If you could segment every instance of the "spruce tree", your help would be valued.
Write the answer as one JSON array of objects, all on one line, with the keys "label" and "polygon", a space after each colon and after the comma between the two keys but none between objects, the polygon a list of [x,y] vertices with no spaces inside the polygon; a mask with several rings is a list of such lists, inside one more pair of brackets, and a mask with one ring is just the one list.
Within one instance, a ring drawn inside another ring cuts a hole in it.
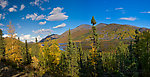
[{"label": "spruce tree", "polygon": [[25,59],[26,57],[26,64],[30,64],[32,60],[31,58],[31,54],[28,52],[28,44],[26,39],[25,41],[25,45],[26,55]]},{"label": "spruce tree", "polygon": [[79,70],[80,73],[79,74],[80,77],[84,76],[85,72],[84,74],[85,70],[84,67],[83,62],[85,62],[84,54],[82,48],[81,42],[80,41],[78,48],[78,58]]},{"label": "spruce tree", "polygon": [[61,55],[60,64],[60,68],[62,72],[64,72],[68,71],[67,66],[66,53],[67,52],[63,52]]},{"label": "spruce tree", "polygon": [[94,15],[91,20],[91,24],[93,24],[93,27],[96,23],[96,19],[95,21]]},{"label": "spruce tree", "polygon": [[2,35],[3,35],[1,28],[0,30],[0,52],[2,55],[3,49],[2,50],[3,43],[3,39]]},{"label": "spruce tree", "polygon": [[71,37],[71,33],[69,28],[68,40],[67,50],[70,55],[73,50],[73,43]]},{"label": "spruce tree", "polygon": [[36,37],[35,40],[36,44],[38,41]]},{"label": "spruce tree", "polygon": [[68,74],[69,76],[78,77],[78,75],[79,73],[77,59],[78,61],[77,53],[77,49],[76,44],[72,42],[70,28],[69,30],[68,39],[67,52],[67,56],[68,70]]},{"label": "spruce tree", "polygon": [[5,58],[5,51],[4,40],[2,36],[3,34],[2,30],[0,28],[0,52],[1,54],[0,55],[4,56],[2,57]]},{"label": "spruce tree", "polygon": [[77,48],[75,41],[73,44],[73,48],[74,48],[72,52],[71,64],[72,68],[72,76],[74,77],[78,77],[79,76],[79,72],[78,65],[79,67],[78,63],[78,59]]},{"label": "spruce tree", "polygon": [[71,67],[72,67],[71,63],[72,64],[71,62],[72,58],[73,46],[73,41],[72,43],[70,28],[69,30],[68,39],[67,52],[67,56],[68,68],[68,75],[71,76],[72,76],[72,72],[73,72]]},{"label": "spruce tree", "polygon": [[96,27],[94,26],[96,23],[96,19],[95,21],[94,15],[91,20],[91,24],[93,25],[92,28],[92,32],[91,37],[90,37],[94,47],[97,49],[95,50],[98,50],[100,46],[99,41],[100,43],[98,36],[98,34],[96,32]]},{"label": "spruce tree", "polygon": [[145,76],[143,75],[146,75],[147,72],[149,72],[149,67],[150,69],[149,64],[150,61],[149,58],[150,54],[149,56],[149,51],[150,45],[149,47],[150,39],[149,41],[150,37],[150,32],[148,31],[144,31],[143,33],[139,33],[137,30],[136,34],[137,32],[137,36],[135,37],[134,52],[135,57],[137,61],[136,60],[137,66],[137,71],[139,74],[138,73],[139,77]]},{"label": "spruce tree", "polygon": [[93,76],[101,76],[103,71],[102,61],[101,57],[102,59],[102,55],[100,55],[101,51],[100,53],[100,43],[98,35],[96,32],[96,27],[94,25],[96,24],[96,20],[94,19],[94,15],[91,20],[92,27],[92,31],[91,38],[90,36],[93,45],[92,46],[92,50],[93,54],[90,56],[93,56],[91,60],[92,60],[94,64],[93,66],[93,70],[92,73],[93,71]]},{"label": "spruce tree", "polygon": [[80,41],[78,49],[79,59],[79,63],[81,70],[83,67],[83,58],[84,54],[82,48],[81,42]]},{"label": "spruce tree", "polygon": [[129,59],[131,62],[132,64],[133,52],[133,48],[132,39],[130,42],[129,49],[128,47],[129,51]]},{"label": "spruce tree", "polygon": [[140,41],[139,32],[140,34],[139,30],[136,30],[135,32],[136,34],[135,39],[134,43],[135,41],[134,50],[134,54],[137,61],[137,72],[139,73],[139,77],[143,76],[141,74],[141,72],[142,66],[140,61],[140,57],[139,59],[141,50],[140,43]]},{"label": "spruce tree", "polygon": [[18,37],[19,42],[20,40],[20,38]]}]

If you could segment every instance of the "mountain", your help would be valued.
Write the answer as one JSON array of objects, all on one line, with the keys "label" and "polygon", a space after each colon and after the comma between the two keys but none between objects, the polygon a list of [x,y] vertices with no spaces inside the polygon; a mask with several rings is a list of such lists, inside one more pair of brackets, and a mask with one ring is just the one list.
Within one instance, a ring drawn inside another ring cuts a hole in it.
[{"label": "mountain", "polygon": [[51,34],[53,35],[49,35],[44,38],[38,42],[44,42],[47,38],[51,38],[51,40],[56,39],[60,38],[59,37],[59,35],[55,34]]},{"label": "mountain", "polygon": [[[126,25],[111,23],[113,24],[109,24],[99,23],[101,24],[96,25],[97,32],[99,35],[99,39],[105,40],[118,39],[130,39],[134,38],[135,34],[135,30],[137,29],[141,32],[148,30],[150,30],[146,28],[142,28],[130,25]],[[85,24],[81,25],[71,30],[71,34],[73,42],[74,41],[80,41],[87,40],[89,39],[90,33],[92,26],[90,25]],[[58,38],[51,38],[54,39],[58,39],[56,40],[60,43],[66,43],[68,39],[68,32],[70,31],[65,31],[67,32],[62,33],[64,34],[58,35],[57,34]],[[42,42],[47,38],[48,38],[55,35],[50,35],[40,41]]]},{"label": "mountain", "polygon": [[[78,39],[82,38],[80,37],[86,34],[87,33],[89,33],[90,28],[91,30],[91,25],[88,25],[84,24],[82,25],[81,25],[71,30],[71,36],[73,40],[77,38]],[[61,43],[67,42],[68,39],[68,35],[69,31],[68,31],[64,32],[64,33],[60,35],[59,39],[57,41]]]}]

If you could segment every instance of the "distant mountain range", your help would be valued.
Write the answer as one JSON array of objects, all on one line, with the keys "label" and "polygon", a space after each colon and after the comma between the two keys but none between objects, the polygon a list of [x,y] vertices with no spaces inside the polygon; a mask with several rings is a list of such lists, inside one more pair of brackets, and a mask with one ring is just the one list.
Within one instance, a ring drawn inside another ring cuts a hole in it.
[{"label": "distant mountain range", "polygon": [[51,40],[56,39],[57,39],[61,36],[60,35],[55,34],[49,35],[44,38],[38,42],[44,42],[47,38],[51,38]]},{"label": "distant mountain range", "polygon": [[[116,39],[130,39],[134,38],[135,34],[135,30],[137,29],[141,32],[148,30],[150,29],[146,28],[142,28],[130,25],[126,25],[116,24],[112,23],[114,24],[107,24],[101,23],[97,25],[96,26],[97,32],[99,35],[99,39],[107,40]],[[90,25],[85,24],[81,25],[71,30],[71,34],[73,42],[74,41],[79,41],[88,40],[89,38],[90,33],[92,26]],[[49,35],[42,39],[40,42],[44,42],[46,38],[51,38],[52,40],[54,39],[58,39],[56,40],[60,43],[66,43],[68,39],[68,32],[70,31],[67,31],[62,34],[60,35],[55,34]]]}]

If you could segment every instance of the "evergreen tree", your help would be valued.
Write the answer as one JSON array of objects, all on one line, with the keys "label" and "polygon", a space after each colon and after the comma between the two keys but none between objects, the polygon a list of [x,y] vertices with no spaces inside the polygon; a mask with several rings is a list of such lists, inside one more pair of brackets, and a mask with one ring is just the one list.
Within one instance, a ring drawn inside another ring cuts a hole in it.
[{"label": "evergreen tree", "polygon": [[74,77],[78,77],[79,76],[79,72],[78,65],[79,67],[78,62],[78,57],[76,44],[77,43],[73,42],[73,48],[74,48],[72,52],[71,60],[72,72],[72,76]]},{"label": "evergreen tree", "polygon": [[4,40],[2,36],[3,34],[1,28],[0,31],[0,55],[4,57],[5,59],[5,51]]},{"label": "evergreen tree", "polygon": [[61,53],[60,66],[61,71],[64,73],[67,71],[68,71],[67,66],[66,56],[66,52],[62,52],[64,53]]},{"label": "evergreen tree", "polygon": [[35,40],[36,44],[38,41],[36,37]]},{"label": "evergreen tree", "polygon": [[128,48],[129,50],[129,54],[127,59],[128,61],[128,65],[130,65],[126,67],[128,67],[128,72],[127,70],[128,76],[133,76],[133,75],[136,71],[137,67],[136,66],[136,62],[135,57],[133,53],[134,53],[134,49],[133,42],[131,39],[130,44]]},{"label": "evergreen tree", "polygon": [[150,69],[149,65],[150,67],[149,61],[150,63],[149,57],[150,59],[150,55],[149,51],[150,45],[149,47],[150,39],[149,41],[150,37],[150,31],[144,31],[143,33],[139,33],[135,39],[134,50],[134,54],[137,61],[137,71],[139,74],[138,73],[139,77],[146,76],[150,75],[147,73],[150,72],[150,70],[148,69]]},{"label": "evergreen tree", "polygon": [[95,18],[94,20],[94,15],[91,20],[91,24],[93,25],[92,28],[92,33],[90,39],[91,37],[92,45],[92,50],[90,51],[91,53],[90,58],[92,59],[90,59],[92,63],[92,65],[91,65],[93,68],[91,72],[93,72],[92,76],[97,77],[95,76],[100,76],[100,73],[101,75],[103,70],[102,66],[102,62],[101,57],[103,55],[98,55],[101,53],[100,50],[100,45],[98,35],[96,32],[96,27],[94,26],[96,23]]},{"label": "evergreen tree", "polygon": [[91,20],[91,24],[94,26],[96,23],[96,19],[95,21],[94,15]]},{"label": "evergreen tree", "polygon": [[1,28],[0,31],[0,51],[2,55],[3,50],[2,45],[3,47],[3,39],[2,35],[3,35]]},{"label": "evergreen tree", "polygon": [[25,59],[26,57],[26,64],[30,64],[32,60],[31,57],[31,55],[28,50],[28,44],[26,39],[25,41],[25,45],[26,55]]},{"label": "evergreen tree", "polygon": [[142,46],[141,48],[140,41],[140,35],[139,37],[140,33],[139,30],[136,30],[135,32],[136,34],[135,39],[134,43],[135,41],[134,50],[134,55],[136,59],[137,67],[137,72],[139,73],[139,77],[140,77],[142,76],[141,71],[142,73],[141,68],[142,70],[142,65],[140,61],[140,55],[142,51],[141,50]]},{"label": "evergreen tree", "polygon": [[129,57],[132,64],[133,59],[132,61],[133,57],[133,47],[132,40],[130,41],[129,50],[129,54],[130,56]]},{"label": "evergreen tree", "polygon": [[124,44],[125,43],[121,41],[119,44],[119,46],[117,48],[117,55],[116,59],[118,59],[117,64],[118,62],[118,66],[119,68],[118,67],[120,74],[121,72],[124,76],[125,68],[125,64],[126,66],[125,61],[127,60],[128,48],[127,49],[128,45]]},{"label": "evergreen tree", "polygon": [[79,56],[79,60],[78,60],[80,68],[80,72],[82,72],[83,66],[83,58],[84,54],[82,48],[81,42],[79,43],[78,52]]},{"label": "evergreen tree", "polygon": [[67,56],[68,68],[68,75],[72,76],[72,71],[73,73],[71,66],[72,68],[71,61],[73,49],[73,41],[72,43],[70,28],[69,30],[68,39],[67,52]]},{"label": "evergreen tree", "polygon": [[68,75],[71,76],[75,77],[73,76],[78,77],[78,71],[77,67],[78,69],[77,56],[77,49],[76,44],[72,42],[70,29],[69,28],[68,40],[67,51],[67,55],[68,69]]},{"label": "evergreen tree", "polygon": [[103,71],[103,65],[101,57],[102,59],[102,54],[101,56],[100,52],[96,58],[96,62],[97,62],[95,66],[96,70],[97,77],[102,77],[104,72]]},{"label": "evergreen tree", "polygon": [[91,20],[91,24],[93,25],[92,28],[92,32],[91,37],[90,37],[94,47],[95,47],[96,50],[99,50],[100,45],[99,41],[100,43],[98,36],[98,34],[96,32],[96,27],[94,26],[96,23],[96,19],[95,21],[94,15]]},{"label": "evergreen tree", "polygon": [[20,38],[18,37],[19,42],[20,40]]}]

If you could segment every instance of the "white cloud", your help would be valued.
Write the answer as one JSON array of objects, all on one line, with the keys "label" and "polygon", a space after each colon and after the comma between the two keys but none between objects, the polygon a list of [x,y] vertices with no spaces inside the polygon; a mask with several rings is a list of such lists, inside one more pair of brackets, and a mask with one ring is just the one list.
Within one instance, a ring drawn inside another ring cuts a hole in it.
[{"label": "white cloud", "polygon": [[63,14],[62,11],[64,8],[56,7],[58,8],[55,8],[51,11],[53,12],[48,13],[51,15],[49,16],[47,16],[46,20],[50,21],[54,21],[65,20],[69,18],[67,17],[69,16],[65,15],[65,11]]},{"label": "white cloud", "polygon": [[115,10],[123,10],[125,8],[115,8]]},{"label": "white cloud", "polygon": [[36,0],[32,2],[29,3],[33,6],[34,6],[34,5],[39,7],[40,9],[44,11],[46,9],[41,6],[44,2],[49,2],[49,0]]},{"label": "white cloud", "polygon": [[0,20],[2,16],[2,15],[1,13],[0,16]]},{"label": "white cloud", "polygon": [[4,14],[0,14],[0,20],[3,19],[5,19],[5,12]]},{"label": "white cloud", "polygon": [[20,24],[17,24],[18,28],[20,29],[21,28]]},{"label": "white cloud", "polygon": [[46,9],[41,7],[41,5],[39,8],[44,11]]},{"label": "white cloud", "polygon": [[24,17],[20,18],[24,20],[25,18]]},{"label": "white cloud", "polygon": [[22,4],[20,10],[23,10],[25,8],[24,4]]},{"label": "white cloud", "polygon": [[29,3],[32,5],[34,5],[39,6],[45,2],[49,2],[49,0],[36,0],[32,2]]},{"label": "white cloud", "polygon": [[108,17],[107,17],[106,19],[112,19]]},{"label": "white cloud", "polygon": [[[11,37],[7,34],[4,34],[3,37]],[[17,36],[17,33],[14,33],[13,36]]]},{"label": "white cloud", "polygon": [[4,34],[3,37],[9,37],[9,35],[8,34]]},{"label": "white cloud", "polygon": [[30,19],[35,20],[38,15],[35,13],[33,14],[29,15],[31,14],[27,14],[26,19],[32,18]]},{"label": "white cloud", "polygon": [[45,15],[41,14],[43,15],[37,16],[36,20],[38,20],[45,19]]},{"label": "white cloud", "polygon": [[21,34],[23,35],[20,36],[20,40],[30,40],[31,39],[31,35],[30,34],[26,35]]},{"label": "white cloud", "polygon": [[2,19],[5,19],[5,14],[3,14]]},{"label": "white cloud", "polygon": [[61,28],[67,26],[65,25],[67,24],[63,23],[55,27],[52,28]]},{"label": "white cloud", "polygon": [[49,9],[51,9],[51,7],[46,8]]},{"label": "white cloud", "polygon": [[5,30],[2,28],[0,28],[0,30]]},{"label": "white cloud", "polygon": [[0,14],[0,20],[2,18],[2,14]]},{"label": "white cloud", "polygon": [[[49,14],[51,14],[49,16],[43,15],[43,14],[38,16],[36,13],[32,14],[28,14],[26,15],[26,19],[30,19],[31,18],[33,20],[40,20],[44,19],[50,21],[56,21],[69,19],[68,18],[67,14],[66,16],[64,11],[64,13],[62,13],[63,8],[57,7],[58,8],[54,8]],[[23,17],[22,19],[24,19]]]},{"label": "white cloud", "polygon": [[41,0],[35,0],[34,2],[30,2],[31,5],[35,5],[39,6],[39,1]]},{"label": "white cloud", "polygon": [[19,34],[16,33],[15,32],[13,36],[17,36]]},{"label": "white cloud", "polygon": [[3,8],[5,8],[8,4],[9,3],[5,0],[0,0],[0,6]]},{"label": "white cloud", "polygon": [[38,42],[40,40],[42,40],[42,36],[41,38],[38,34],[37,38]]},{"label": "white cloud", "polygon": [[15,5],[13,5],[13,8],[17,8],[17,6]]},{"label": "white cloud", "polygon": [[[30,41],[35,42],[35,38],[37,37],[32,36],[29,34],[26,35],[22,34],[21,33],[20,40],[24,42],[26,39],[28,42],[32,42]],[[42,39],[41,36],[38,35],[37,38],[37,40],[41,40]]]},{"label": "white cloud", "polygon": [[115,10],[118,10],[122,12],[122,14],[125,14],[127,12],[123,9],[125,8],[119,7],[121,8],[115,8]]},{"label": "white cloud", "polygon": [[20,40],[24,42],[26,39],[28,42],[35,41],[35,37],[33,37],[29,34],[26,35],[22,34],[21,33]]},{"label": "white cloud", "polygon": [[52,11],[52,12],[49,13],[51,14],[56,14],[61,13],[61,11],[65,8],[56,7],[58,8],[54,8]]},{"label": "white cloud", "polygon": [[46,24],[46,21],[42,22],[39,22],[40,25],[42,25]]},{"label": "white cloud", "polygon": [[0,25],[0,26],[4,26],[1,22]]},{"label": "white cloud", "polygon": [[50,29],[49,29],[42,29],[35,31],[33,30],[32,32],[36,34],[49,34],[49,33],[54,31]]},{"label": "white cloud", "polygon": [[16,11],[17,6],[16,5],[12,5],[14,6],[8,9],[10,13],[11,12],[16,12],[17,10]]},{"label": "white cloud", "polygon": [[138,18],[130,17],[128,18],[126,17],[122,18],[119,19],[124,20],[134,21]]},{"label": "white cloud", "polygon": [[44,0],[45,2],[49,2],[49,0]]},{"label": "white cloud", "polygon": [[[33,20],[40,20],[45,19],[46,16],[44,15],[43,14],[38,16],[35,12],[34,14],[28,14],[26,15],[26,19],[30,19],[31,18]],[[22,19],[24,19],[23,17]]]},{"label": "white cloud", "polygon": [[148,12],[139,12],[142,13],[150,13],[150,11],[146,11]]}]

